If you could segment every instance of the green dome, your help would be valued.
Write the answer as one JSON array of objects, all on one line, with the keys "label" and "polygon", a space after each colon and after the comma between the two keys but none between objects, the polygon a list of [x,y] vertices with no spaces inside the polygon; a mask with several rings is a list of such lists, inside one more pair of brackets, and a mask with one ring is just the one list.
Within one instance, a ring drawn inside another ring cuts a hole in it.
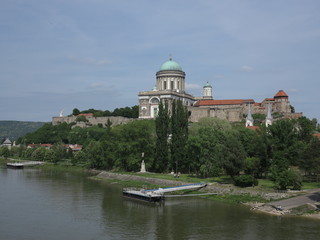
[{"label": "green dome", "polygon": [[178,63],[174,61],[172,61],[171,57],[169,61],[167,61],[161,65],[160,70],[160,71],[175,70],[182,71],[182,69],[180,65]]},{"label": "green dome", "polygon": [[203,88],[212,88],[212,86],[207,82],[204,86]]}]

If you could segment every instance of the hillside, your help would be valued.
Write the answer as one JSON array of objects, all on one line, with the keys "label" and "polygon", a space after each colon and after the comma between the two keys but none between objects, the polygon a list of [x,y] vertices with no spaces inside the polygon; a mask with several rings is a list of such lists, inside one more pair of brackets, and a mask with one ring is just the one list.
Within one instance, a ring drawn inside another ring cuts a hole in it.
[{"label": "hillside", "polygon": [[5,138],[9,137],[11,141],[16,140],[20,137],[25,135],[26,134],[34,131],[38,129],[46,123],[44,122],[38,122],[18,121],[0,121],[0,141],[1,141]]}]

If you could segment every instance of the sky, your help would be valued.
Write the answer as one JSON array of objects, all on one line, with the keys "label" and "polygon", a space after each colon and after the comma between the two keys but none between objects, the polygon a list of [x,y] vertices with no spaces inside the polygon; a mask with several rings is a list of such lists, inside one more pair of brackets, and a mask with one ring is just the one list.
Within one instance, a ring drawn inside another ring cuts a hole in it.
[{"label": "sky", "polygon": [[320,73],[320,0],[198,0],[163,0],[159,1],[141,0],[2,0],[0,6],[0,120],[39,121],[49,121],[63,110],[64,115],[71,114],[73,109],[85,110],[91,108],[105,110],[138,105],[138,92],[150,90],[154,87],[156,80],[155,75],[162,64],[172,56],[173,60],[179,63],[186,74],[186,91],[196,96],[202,96],[202,88],[208,81],[213,87],[214,99],[253,99],[257,102],[274,95],[282,88],[289,96],[289,100],[297,112],[302,112],[307,118],[316,118],[320,121],[319,101]]}]

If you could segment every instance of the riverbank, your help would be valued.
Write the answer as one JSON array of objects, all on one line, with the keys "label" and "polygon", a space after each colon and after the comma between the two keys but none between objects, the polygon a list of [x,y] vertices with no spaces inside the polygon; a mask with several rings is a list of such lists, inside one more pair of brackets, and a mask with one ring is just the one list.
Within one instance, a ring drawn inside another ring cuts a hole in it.
[{"label": "riverbank", "polygon": [[[236,187],[230,184],[208,183],[207,187],[199,191],[204,192],[213,193],[215,194],[204,198],[232,203],[243,204],[249,207],[253,211],[265,213],[279,216],[290,215],[311,217],[316,219],[320,219],[320,214],[319,214],[316,206],[301,207],[297,206],[296,208],[288,209],[283,209],[274,205],[273,203],[285,199],[290,199],[304,194],[308,191],[292,191],[280,192],[261,190],[250,188],[242,188]],[[96,174],[95,178],[100,179],[105,179],[118,182],[126,182],[126,186],[132,182],[134,186],[146,187],[146,184],[153,187],[157,186],[162,187],[178,186],[179,185],[190,184],[190,182],[185,182],[174,179],[170,180],[151,177],[133,175],[120,173],[108,172],[103,171]]]},{"label": "riverbank", "polygon": [[[271,189],[267,189],[258,187],[239,188],[231,184],[225,183],[213,182],[212,179],[203,179],[208,185],[206,188],[199,190],[203,193],[215,193],[212,195],[203,197],[208,199],[236,204],[243,204],[248,206],[253,211],[261,212],[280,216],[281,215],[294,215],[305,216],[320,219],[320,215],[316,204],[301,204],[288,209],[283,209],[279,208],[279,204],[275,203],[284,199],[291,199],[300,195],[306,194],[313,190],[297,191],[292,191],[278,192]],[[141,174],[135,173],[119,173],[96,170],[90,170],[77,166],[57,164],[44,164],[38,167],[40,168],[50,170],[64,170],[67,168],[72,171],[77,171],[90,172],[91,178],[102,180],[114,183],[118,183],[125,187],[151,188],[168,187],[194,183],[197,179],[185,177],[178,179],[169,174],[162,174],[162,175],[150,173]]]}]

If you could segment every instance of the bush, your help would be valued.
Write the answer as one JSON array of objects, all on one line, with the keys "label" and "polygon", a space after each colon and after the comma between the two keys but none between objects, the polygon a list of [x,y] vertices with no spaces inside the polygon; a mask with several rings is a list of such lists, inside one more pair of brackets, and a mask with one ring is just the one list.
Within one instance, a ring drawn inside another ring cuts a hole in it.
[{"label": "bush", "polygon": [[81,115],[82,116],[78,116],[75,121],[78,122],[88,122],[87,118],[85,116]]},{"label": "bush", "polygon": [[299,172],[293,169],[288,169],[275,174],[274,179],[275,185],[276,183],[276,188],[280,190],[285,190],[289,187],[293,187],[290,189],[295,190],[301,190],[302,184],[302,178]]},{"label": "bush", "polygon": [[234,184],[235,186],[244,187],[257,186],[258,184],[258,180],[251,175],[240,175],[242,176],[238,176],[234,177]]}]

